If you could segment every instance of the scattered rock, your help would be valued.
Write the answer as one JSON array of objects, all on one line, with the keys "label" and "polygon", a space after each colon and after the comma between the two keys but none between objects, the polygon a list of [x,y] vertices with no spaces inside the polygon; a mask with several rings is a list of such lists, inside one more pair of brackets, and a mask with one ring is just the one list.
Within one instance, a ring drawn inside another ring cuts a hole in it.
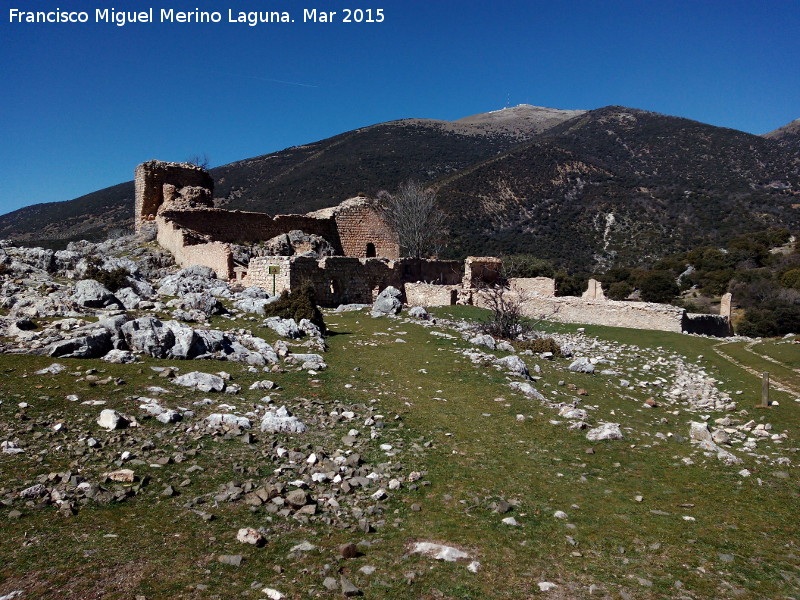
[{"label": "scattered rock", "polygon": [[253,545],[257,547],[265,546],[266,540],[262,534],[257,530],[253,528],[242,528],[238,530],[236,540],[241,543]]},{"label": "scattered rock", "polygon": [[605,423],[595,428],[588,431],[586,435],[587,440],[591,441],[614,440],[622,440],[624,437],[621,431],[618,423]]}]

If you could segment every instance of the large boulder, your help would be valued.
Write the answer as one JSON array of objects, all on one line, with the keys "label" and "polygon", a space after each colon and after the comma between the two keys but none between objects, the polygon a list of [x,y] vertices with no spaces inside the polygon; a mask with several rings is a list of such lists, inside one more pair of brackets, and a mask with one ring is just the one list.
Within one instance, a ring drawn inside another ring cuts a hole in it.
[{"label": "large boulder", "polygon": [[235,302],[234,306],[240,311],[261,315],[266,315],[266,306],[276,301],[281,297],[277,296],[274,296],[270,298],[254,298],[246,297]]},{"label": "large boulder", "polygon": [[46,249],[38,247],[17,247],[9,250],[19,262],[44,271],[53,271],[55,266],[54,251],[50,249]]},{"label": "large boulder", "polygon": [[194,371],[175,378],[173,382],[178,385],[194,388],[204,392],[222,392],[225,388],[225,380],[221,377],[216,375]]},{"label": "large boulder", "polygon": [[164,325],[161,321],[153,317],[143,317],[126,323],[121,327],[121,331],[129,348],[133,351],[142,352],[156,358],[166,358],[170,356],[169,352],[175,342],[175,337],[172,330]]},{"label": "large boulder", "polygon": [[284,319],[280,317],[270,317],[264,321],[264,325],[276,332],[280,336],[292,339],[296,339],[302,337],[303,333],[294,319]]},{"label": "large boulder", "polygon": [[531,383],[515,381],[508,384],[510,388],[520,392],[529,398],[533,398],[542,401],[546,401],[545,396],[540,393]]},{"label": "large boulder", "polygon": [[185,294],[179,298],[169,301],[166,306],[177,308],[186,311],[196,310],[202,312],[205,316],[226,313],[227,311],[218,299],[214,296],[207,292],[192,292]]},{"label": "large boulder", "polygon": [[496,342],[494,338],[490,335],[486,334],[480,334],[473,337],[469,338],[469,343],[476,346],[483,346],[488,348],[492,350],[496,350]]},{"label": "large boulder", "polygon": [[112,344],[111,335],[107,329],[99,327],[84,335],[56,342],[49,346],[47,352],[49,356],[65,358],[98,358],[103,356],[112,349]]},{"label": "large boulder", "polygon": [[206,352],[206,348],[197,337],[194,329],[182,324],[177,321],[171,320],[163,323],[164,327],[172,332],[174,341],[172,345],[168,350],[169,355],[174,358],[187,359]]},{"label": "large boulder", "polygon": [[302,433],[306,431],[306,426],[288,411],[285,406],[281,406],[277,411],[270,411],[266,412],[262,419],[260,427],[262,432],[271,432]]},{"label": "large boulder", "polygon": [[430,314],[424,307],[418,306],[413,306],[408,311],[408,315],[413,318],[421,320],[431,320],[432,318]]},{"label": "large boulder", "polygon": [[511,355],[495,360],[495,363],[513,374],[527,379],[531,378],[528,368],[524,361],[516,355]]},{"label": "large boulder", "polygon": [[694,441],[703,441],[712,442],[713,440],[711,431],[709,429],[707,424],[703,422],[690,422],[690,439]]},{"label": "large boulder", "polygon": [[401,294],[400,290],[392,286],[387,286],[378,296],[373,304],[371,314],[375,317],[398,314],[402,310]]},{"label": "large boulder", "polygon": [[126,287],[117,291],[115,294],[126,310],[135,310],[143,299],[143,298],[136,293],[131,287]]},{"label": "large boulder", "polygon": [[285,359],[286,364],[297,364],[301,365],[301,368],[305,370],[314,370],[318,371],[328,368],[322,356],[314,353],[304,354],[289,354]]},{"label": "large boulder", "polygon": [[586,434],[587,440],[592,441],[615,440],[622,440],[624,437],[621,431],[619,424],[615,423],[605,423],[600,426],[592,429]]},{"label": "large boulder", "polygon": [[591,363],[589,359],[585,357],[580,357],[575,360],[570,364],[568,368],[570,371],[589,374],[594,373],[595,367],[593,363]]},{"label": "large boulder", "polygon": [[111,291],[98,281],[91,279],[86,279],[77,282],[75,286],[75,290],[73,294],[73,300],[78,304],[85,307],[94,308],[122,307],[122,304]]},{"label": "large boulder", "polygon": [[194,292],[207,292],[212,293],[215,291],[228,290],[227,282],[217,279],[216,274],[211,268],[200,265],[195,265],[181,270],[174,274],[163,278],[161,281],[161,285],[158,289],[158,293],[162,295],[173,296],[182,296]]},{"label": "large boulder", "polygon": [[242,417],[229,413],[213,413],[204,419],[205,426],[210,429],[221,432],[225,431],[249,429],[253,426],[251,422],[247,417]]}]

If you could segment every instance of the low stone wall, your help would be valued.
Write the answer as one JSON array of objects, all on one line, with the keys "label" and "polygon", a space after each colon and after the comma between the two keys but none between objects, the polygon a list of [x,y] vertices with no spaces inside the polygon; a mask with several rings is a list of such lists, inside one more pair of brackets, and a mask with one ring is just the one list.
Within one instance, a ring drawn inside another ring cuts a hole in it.
[{"label": "low stone wall", "polygon": [[[590,300],[570,296],[556,297],[526,294],[521,297],[516,292],[508,291],[510,299],[517,299],[521,301],[522,315],[537,319],[541,318],[551,321],[570,323],[601,325],[627,328],[682,332],[685,310],[674,306],[650,303]],[[488,309],[485,292],[473,292],[472,303]]]},{"label": "low stone wall", "polygon": [[461,285],[442,285],[423,283],[405,283],[405,289],[406,303],[410,306],[421,306],[426,307],[455,305],[458,299],[459,293],[462,289]]},{"label": "low stone wall", "polygon": [[229,280],[233,274],[233,257],[230,249],[226,244],[218,242],[207,242],[191,243],[198,241],[192,239],[187,233],[172,223],[157,216],[157,241],[164,248],[172,253],[178,265],[182,267],[188,267],[194,265],[203,265],[212,268],[220,279]]},{"label": "low stone wall", "polygon": [[685,310],[674,306],[651,303],[591,300],[568,296],[562,297],[551,297],[535,296],[524,301],[522,307],[524,315],[536,318],[543,317],[551,321],[611,326],[629,328],[681,332]]},{"label": "low stone wall", "polygon": [[509,286],[511,290],[521,294],[538,294],[544,296],[555,296],[556,288],[554,279],[545,277],[538,277],[534,278],[513,278],[509,279]]}]

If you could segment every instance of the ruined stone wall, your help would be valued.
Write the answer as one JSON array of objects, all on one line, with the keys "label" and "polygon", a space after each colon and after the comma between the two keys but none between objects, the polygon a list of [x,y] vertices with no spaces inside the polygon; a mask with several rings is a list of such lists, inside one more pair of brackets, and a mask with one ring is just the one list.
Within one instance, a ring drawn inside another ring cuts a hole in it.
[{"label": "ruined stone wall", "polygon": [[254,243],[268,240],[276,236],[294,230],[301,230],[306,233],[319,235],[328,240],[337,252],[341,252],[336,225],[332,219],[319,219],[302,215],[281,215],[274,217],[264,213],[233,211],[211,208],[199,208],[187,210],[163,210],[159,215],[179,226],[216,241],[231,243]]},{"label": "ruined stone wall", "polygon": [[605,300],[606,298],[600,281],[593,279],[589,279],[587,283],[587,290],[583,292],[582,297],[583,299],[592,300]]},{"label": "ruined stone wall", "polygon": [[391,285],[403,290],[405,283],[421,281],[440,281],[445,284],[454,284],[460,277],[460,264],[456,261],[441,261],[418,259],[402,259],[395,261],[376,258],[370,259],[336,256],[318,260],[308,257],[277,257],[267,256],[253,258],[250,262],[247,275],[242,283],[247,286],[257,286],[272,293],[272,277],[269,273],[269,266],[278,266],[282,272],[276,279],[276,291],[291,290],[307,282],[312,284],[315,290],[317,302],[325,307],[351,303],[372,303],[380,291]]},{"label": "ruined stone wall", "polygon": [[726,293],[721,297],[720,308],[720,316],[730,320],[732,315],[732,293]]},{"label": "ruined stone wall", "polygon": [[705,314],[693,314],[687,313],[684,318],[683,327],[683,331],[687,333],[692,333],[717,337],[726,337],[733,334],[731,323],[729,318],[723,315]]},{"label": "ruined stone wall", "polygon": [[343,255],[362,258],[375,257],[383,257],[391,259],[399,259],[398,237],[374,209],[364,203],[348,202],[342,205],[335,215],[335,219]]},{"label": "ruined stone wall", "polygon": [[470,289],[477,288],[484,284],[491,285],[495,283],[501,278],[502,268],[502,259],[494,257],[475,257],[471,256],[466,258],[464,265],[464,274],[462,284],[465,289]]},{"label": "ruined stone wall", "polygon": [[682,332],[685,310],[674,306],[651,303],[629,302],[606,300],[592,300],[568,296],[558,297],[533,296],[525,299],[522,305],[522,312],[526,316],[560,322],[601,325],[627,328]]},{"label": "ruined stone wall", "polygon": [[226,244],[218,242],[205,242],[192,237],[185,231],[161,217],[157,217],[157,240],[160,245],[172,253],[178,265],[185,267],[196,265],[203,265],[212,268],[220,279],[229,279],[233,274],[233,257],[230,249]]},{"label": "ruined stone wall", "polygon": [[[272,294],[291,290],[291,284],[290,278],[291,270],[291,257],[273,256],[252,258],[248,267],[246,276],[242,282],[247,287],[257,286]],[[270,273],[270,269],[276,269],[278,273]]]},{"label": "ruined stone wall", "polygon": [[405,283],[405,289],[406,303],[410,306],[421,306],[426,307],[455,305],[458,299],[459,293],[462,289],[461,285],[442,285],[423,283]]},{"label": "ruined stone wall", "polygon": [[164,200],[163,193],[163,184],[169,184],[178,189],[188,186],[196,186],[206,188],[213,192],[214,183],[209,173],[200,167],[186,163],[173,163],[154,160],[137,165],[135,172],[135,228],[139,232],[144,224],[154,220],[157,212]]},{"label": "ruined stone wall", "polygon": [[545,277],[538,277],[534,278],[513,278],[509,279],[509,285],[511,290],[524,295],[537,294],[545,296],[555,296],[556,288],[554,279]]}]

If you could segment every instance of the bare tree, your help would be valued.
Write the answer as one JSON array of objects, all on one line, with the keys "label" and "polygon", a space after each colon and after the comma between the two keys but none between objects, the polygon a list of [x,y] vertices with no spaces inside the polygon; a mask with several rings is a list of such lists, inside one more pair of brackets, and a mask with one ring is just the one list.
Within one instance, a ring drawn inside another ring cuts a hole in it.
[{"label": "bare tree", "polygon": [[210,165],[210,160],[207,154],[203,153],[204,154],[197,154],[190,157],[186,160],[186,163],[199,167],[203,169],[208,169]]},{"label": "bare tree", "polygon": [[391,194],[386,191],[380,191],[377,196],[377,205],[383,217],[398,235],[401,252],[403,256],[426,258],[437,256],[444,245],[446,215],[439,207],[434,190],[424,187],[417,182],[410,180],[401,185],[397,193]]}]

